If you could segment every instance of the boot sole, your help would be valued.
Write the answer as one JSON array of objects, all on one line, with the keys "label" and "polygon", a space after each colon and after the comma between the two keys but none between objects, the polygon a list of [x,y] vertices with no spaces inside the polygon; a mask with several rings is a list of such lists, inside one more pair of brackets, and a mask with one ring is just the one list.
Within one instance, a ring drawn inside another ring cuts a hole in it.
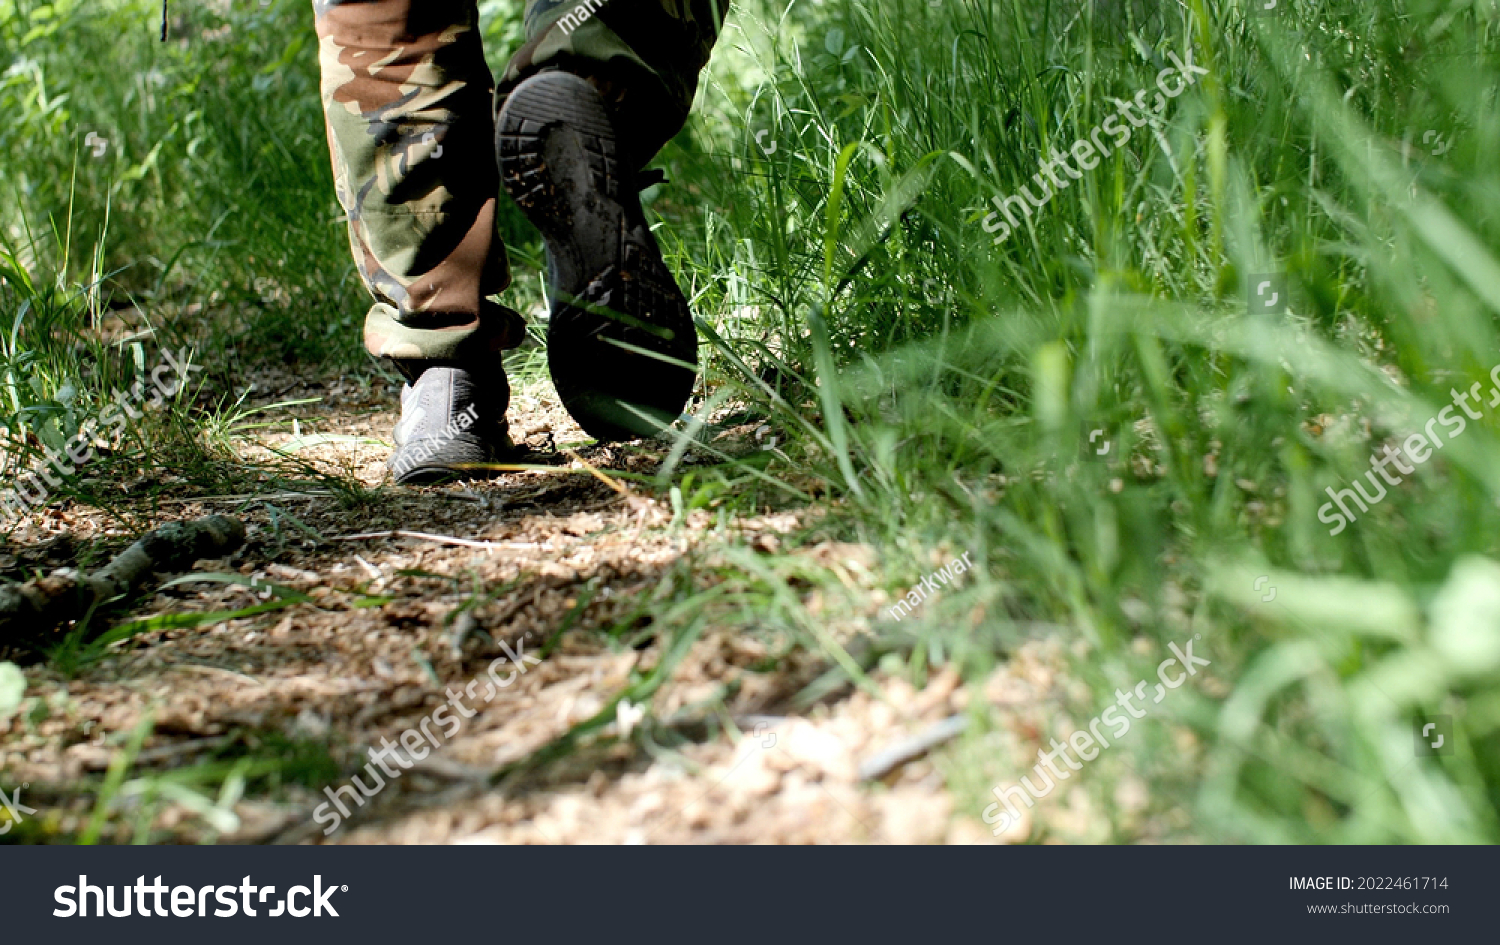
[{"label": "boot sole", "polygon": [[696,380],[697,338],[689,308],[647,225],[631,175],[618,161],[617,135],[601,97],[588,82],[567,72],[548,72],[527,79],[511,93],[497,118],[496,144],[502,183],[513,200],[543,235],[551,266],[552,299],[548,336],[548,367],[563,405],[586,432],[601,440],[622,440],[655,434],[679,416]]}]

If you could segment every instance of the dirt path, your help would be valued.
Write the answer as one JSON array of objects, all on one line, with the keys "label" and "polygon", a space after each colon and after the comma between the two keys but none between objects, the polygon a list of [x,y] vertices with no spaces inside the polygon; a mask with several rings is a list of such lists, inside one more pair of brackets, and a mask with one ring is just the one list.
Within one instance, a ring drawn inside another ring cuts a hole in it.
[{"label": "dirt path", "polygon": [[[859,761],[964,710],[970,695],[951,671],[933,674],[922,690],[876,671],[866,689],[844,686],[809,708],[793,700],[830,665],[783,630],[753,625],[727,593],[719,603],[694,603],[745,578],[733,556],[776,550],[804,513],[785,509],[723,525],[707,508],[675,516],[671,503],[574,464],[439,489],[382,491],[378,501],[350,506],[329,495],[190,501],[162,506],[160,519],[233,511],[247,521],[250,543],[226,561],[200,563],[199,571],[231,571],[307,597],[290,607],[205,627],[144,633],[68,679],[49,668],[29,668],[27,701],[0,741],[0,767],[9,782],[24,782],[49,836],[83,830],[101,777],[148,711],[155,721],[128,774],[137,784],[117,797],[104,839],[150,838],[191,841],[214,835],[207,820],[160,788],[175,779],[222,803],[219,840],[245,842],[984,842],[991,837],[971,812],[958,816],[938,760],[918,757],[877,780],[861,780]],[[826,542],[774,555],[780,576],[808,567],[833,574],[846,599],[826,602],[831,635],[848,642],[874,617],[881,594],[871,591],[868,549]],[[322,397],[321,407],[300,409],[298,431],[264,439],[284,449],[294,437],[333,432],[384,438],[393,420],[385,394],[342,384],[284,389],[267,384],[280,398]],[[194,583],[159,593],[138,615],[233,610],[275,600],[266,589]],[[385,446],[341,440],[299,452],[372,487],[383,481]],[[583,439],[556,405],[533,393],[516,397],[517,434],[535,445]],[[385,786],[363,807],[341,792],[340,831],[323,838],[335,807],[319,807],[355,773],[372,789],[368,750],[405,743],[386,759]],[[645,449],[585,449],[580,458],[596,468],[650,472],[656,462]],[[118,529],[99,515],[72,512],[31,526],[29,549],[44,530],[68,528],[80,539]],[[791,579],[779,585],[816,613],[824,590]],[[224,772],[237,760],[247,781],[238,801]],[[337,538],[399,529],[435,537]],[[560,748],[556,741],[592,718],[596,729]],[[644,692],[641,705],[617,699]]]}]

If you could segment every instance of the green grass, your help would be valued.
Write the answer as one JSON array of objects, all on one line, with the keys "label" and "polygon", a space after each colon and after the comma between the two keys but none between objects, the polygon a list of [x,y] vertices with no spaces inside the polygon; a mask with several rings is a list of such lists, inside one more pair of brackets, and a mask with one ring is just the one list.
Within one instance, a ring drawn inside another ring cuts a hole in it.
[{"label": "green grass", "polygon": [[[1262,842],[1493,842],[1500,838],[1500,629],[1494,547],[1500,497],[1500,429],[1492,409],[1337,537],[1317,517],[1326,494],[1363,474],[1379,444],[1401,442],[1500,361],[1500,192],[1497,21],[1487,5],[1298,3],[1278,17],[1247,19],[1237,3],[1022,4],[1013,0],[840,0],[785,8],[753,0],[737,5],[688,128],[657,160],[674,183],[649,193],[664,248],[717,343],[704,348],[708,391],[776,425],[785,456],[674,478],[679,504],[721,480],[736,512],[815,493],[832,511],[814,534],[874,545],[886,589],[903,593],[942,555],[968,550],[984,567],[902,623],[877,622],[865,662],[921,680],[933,665],[955,663],[976,680],[1045,622],[1078,647],[1075,671],[1094,694],[1067,710],[1084,719],[1155,668],[1168,644],[1199,633],[1225,691],[1187,690],[1125,746],[1090,766],[1084,786],[1119,842],[1141,835],[1109,800],[1123,778],[1144,778],[1155,810],[1188,812],[1172,838]],[[218,388],[240,388],[252,354],[317,370],[360,369],[357,323],[365,305],[348,262],[324,155],[307,5],[278,0],[223,14],[188,9],[172,44],[153,44],[152,3],[0,3],[0,33],[12,58],[0,99],[15,119],[0,132],[6,165],[0,293],[1,422],[15,439],[45,443],[130,365],[127,348],[102,346],[89,328],[107,304],[142,303],[161,337],[194,339],[215,355]],[[1172,103],[1158,129],[1142,129],[995,247],[983,219],[1036,172],[1048,148],[1066,149],[1187,50],[1210,73]],[[992,786],[1018,776],[984,717],[953,754],[961,812],[976,816]],[[793,562],[774,558],[743,598],[814,649],[831,649],[817,619],[780,593]],[[517,253],[517,309],[536,301],[535,235],[509,210],[501,226]],[[1455,754],[1415,760],[1412,727],[1428,713],[1454,716]],[[1292,302],[1283,313],[1247,314],[1249,279],[1283,271]],[[513,41],[519,3],[487,2],[493,55]],[[97,162],[81,146],[90,128],[105,127],[121,144]],[[1113,442],[1103,461],[1088,459],[1088,434],[1098,428]],[[229,25],[220,39],[183,38]]]}]

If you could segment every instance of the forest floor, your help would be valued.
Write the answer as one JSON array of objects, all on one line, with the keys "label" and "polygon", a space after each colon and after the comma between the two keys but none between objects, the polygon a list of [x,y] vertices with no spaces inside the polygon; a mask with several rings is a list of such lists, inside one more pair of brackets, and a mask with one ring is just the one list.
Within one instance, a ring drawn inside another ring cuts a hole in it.
[{"label": "forest floor", "polygon": [[[325,492],[162,501],[145,525],[227,511],[245,520],[249,540],[236,554],[196,570],[235,573],[304,596],[288,606],[203,627],[144,632],[65,674],[53,663],[28,668],[27,700],[0,742],[0,770],[26,790],[51,836],[77,835],[95,813],[98,785],[137,727],[146,739],[127,759],[133,787],[110,800],[103,839],[193,842],[994,842],[975,810],[957,810],[940,744],[874,778],[860,764],[965,712],[976,695],[1031,737],[1065,686],[1065,654],[1057,643],[1029,642],[982,686],[963,685],[952,669],[932,671],[920,688],[875,666],[861,686],[837,685],[810,701],[799,697],[831,667],[825,657],[782,636],[708,618],[639,706],[620,698],[664,660],[681,633],[665,638],[651,628],[681,578],[700,593],[729,569],[721,555],[730,547],[799,557],[836,578],[863,609],[829,604],[830,634],[847,644],[875,617],[886,594],[872,588],[872,552],[861,545],[828,541],[782,548],[786,536],[806,529],[808,510],[793,507],[733,520],[703,508],[676,515],[670,502],[605,471],[652,472],[665,450],[638,445],[584,447],[554,467],[426,489],[389,488],[384,463],[395,398],[376,387],[286,378],[260,381],[282,401],[318,397],[321,406],[292,433],[265,435],[251,451],[326,432],[355,435],[299,450],[299,457],[378,491],[379,502],[346,503]],[[105,537],[123,546],[133,533],[114,519],[74,506],[29,523],[6,570],[66,565],[76,544]],[[362,808],[341,795],[351,817],[325,840],[333,808],[319,806],[361,769],[370,751],[426,720],[428,737],[409,736],[410,753],[385,762],[397,775]],[[267,591],[231,584],[194,583],[165,588],[139,606],[133,616],[241,610],[266,600]],[[584,438],[547,390],[524,390],[512,400],[513,435],[539,449]],[[165,784],[193,782],[193,771],[215,772],[220,817],[204,819]],[[789,584],[815,614],[822,590]],[[244,758],[241,782],[224,776],[225,763]],[[1023,819],[1001,839],[1025,839],[1032,825]],[[281,415],[310,416],[304,408],[279,408]]]}]

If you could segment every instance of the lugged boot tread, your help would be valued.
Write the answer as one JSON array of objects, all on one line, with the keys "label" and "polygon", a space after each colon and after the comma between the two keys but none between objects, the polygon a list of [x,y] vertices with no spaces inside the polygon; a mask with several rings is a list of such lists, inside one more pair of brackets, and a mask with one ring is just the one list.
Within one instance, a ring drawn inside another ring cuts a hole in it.
[{"label": "lugged boot tread", "polygon": [[[652,433],[678,416],[696,380],[696,371],[630,349],[643,349],[695,367],[697,341],[690,310],[647,225],[630,172],[620,164],[617,136],[602,98],[585,80],[566,72],[546,72],[526,80],[510,94],[497,119],[497,149],[503,186],[546,240],[552,279],[551,317],[548,330],[548,365],[563,405],[586,432],[602,440],[628,439]],[[641,420],[636,411],[650,415],[655,422]]]}]

